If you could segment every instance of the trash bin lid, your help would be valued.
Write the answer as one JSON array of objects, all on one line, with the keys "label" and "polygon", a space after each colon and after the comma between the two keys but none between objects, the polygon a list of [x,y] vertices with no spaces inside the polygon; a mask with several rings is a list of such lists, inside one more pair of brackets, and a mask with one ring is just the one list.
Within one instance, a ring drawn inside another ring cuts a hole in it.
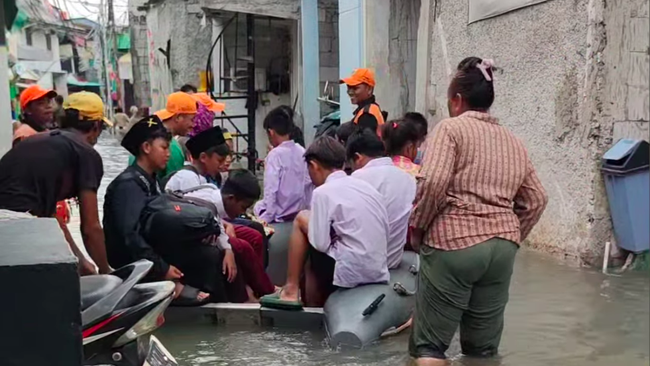
[{"label": "trash bin lid", "polygon": [[648,142],[643,140],[629,139],[621,139],[603,155],[602,162],[602,170],[620,174],[648,167],[650,160],[650,152]]}]

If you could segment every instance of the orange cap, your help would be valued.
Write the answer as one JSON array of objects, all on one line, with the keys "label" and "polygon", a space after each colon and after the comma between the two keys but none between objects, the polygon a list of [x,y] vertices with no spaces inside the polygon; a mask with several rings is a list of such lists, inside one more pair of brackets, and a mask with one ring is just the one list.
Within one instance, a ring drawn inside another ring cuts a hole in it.
[{"label": "orange cap", "polygon": [[210,98],[207,94],[201,93],[195,93],[190,95],[198,102],[205,106],[209,110],[216,113],[221,112],[225,110],[225,103],[219,103]]},{"label": "orange cap", "polygon": [[177,114],[197,114],[197,109],[196,100],[190,95],[186,93],[182,92],[176,92],[168,95],[167,101],[166,108],[158,111],[154,114],[158,117],[163,121],[168,119],[172,117]]},{"label": "orange cap", "polygon": [[53,90],[45,89],[38,85],[32,85],[23,91],[20,95],[20,105],[21,109],[25,109],[25,108],[30,102],[38,100],[44,97],[53,98],[57,96],[57,93]]},{"label": "orange cap", "polygon": [[341,84],[345,83],[349,86],[356,86],[364,83],[369,85],[374,88],[375,84],[375,77],[374,72],[369,69],[365,68],[360,68],[355,70],[350,77],[339,80]]}]

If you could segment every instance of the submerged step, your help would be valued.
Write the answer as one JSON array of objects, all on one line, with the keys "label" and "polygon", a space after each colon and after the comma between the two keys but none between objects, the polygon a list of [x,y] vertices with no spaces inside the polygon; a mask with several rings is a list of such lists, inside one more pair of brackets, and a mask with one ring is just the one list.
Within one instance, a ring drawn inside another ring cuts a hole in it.
[{"label": "submerged step", "polygon": [[301,311],[287,311],[267,308],[255,303],[218,303],[209,304],[199,307],[169,307],[165,314],[167,322],[174,323],[209,322],[222,326],[252,326],[275,327],[302,330],[314,330],[323,328],[324,316],[323,309],[306,307]]}]

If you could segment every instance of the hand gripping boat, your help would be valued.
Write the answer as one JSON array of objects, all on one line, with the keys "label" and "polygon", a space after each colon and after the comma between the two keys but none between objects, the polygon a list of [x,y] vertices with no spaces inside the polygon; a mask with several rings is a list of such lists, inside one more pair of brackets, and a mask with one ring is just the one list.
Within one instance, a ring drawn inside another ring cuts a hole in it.
[{"label": "hand gripping boat", "polygon": [[[406,251],[399,267],[390,271],[390,282],[386,284],[376,284],[360,286],[355,288],[338,290],[329,297],[324,306],[325,324],[331,347],[346,346],[360,348],[380,338],[383,333],[399,327],[408,321],[413,313],[415,304],[414,293],[417,285],[417,273],[419,269],[419,259],[416,253]],[[269,263],[267,271],[273,283],[279,286],[283,285],[286,279],[287,257],[288,243],[292,228],[292,223],[280,223],[273,225],[275,232],[269,241]]]}]

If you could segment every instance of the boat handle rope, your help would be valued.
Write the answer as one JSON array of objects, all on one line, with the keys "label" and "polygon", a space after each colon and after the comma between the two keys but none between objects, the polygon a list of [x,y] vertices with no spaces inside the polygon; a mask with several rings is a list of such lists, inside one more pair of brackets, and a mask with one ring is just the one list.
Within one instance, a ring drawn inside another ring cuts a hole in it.
[{"label": "boat handle rope", "polygon": [[418,270],[417,266],[415,265],[411,265],[409,268],[409,272],[413,275],[417,275],[419,271]]},{"label": "boat handle rope", "polygon": [[416,292],[417,289],[413,291],[409,291],[406,287],[399,282],[395,282],[393,286],[393,289],[398,295],[403,296],[414,296]]}]

